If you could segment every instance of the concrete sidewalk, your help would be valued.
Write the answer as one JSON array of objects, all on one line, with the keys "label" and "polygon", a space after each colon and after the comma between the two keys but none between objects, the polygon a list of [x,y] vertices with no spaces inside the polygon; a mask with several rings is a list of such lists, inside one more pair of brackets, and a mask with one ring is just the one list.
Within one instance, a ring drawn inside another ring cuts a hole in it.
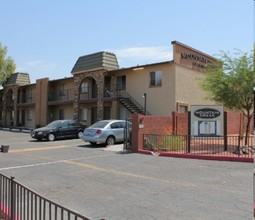
[{"label": "concrete sidewalk", "polygon": [[121,153],[131,153],[131,151],[129,150],[125,150],[124,148],[124,144],[117,144],[113,145],[109,145],[102,149],[105,151],[109,151]]}]

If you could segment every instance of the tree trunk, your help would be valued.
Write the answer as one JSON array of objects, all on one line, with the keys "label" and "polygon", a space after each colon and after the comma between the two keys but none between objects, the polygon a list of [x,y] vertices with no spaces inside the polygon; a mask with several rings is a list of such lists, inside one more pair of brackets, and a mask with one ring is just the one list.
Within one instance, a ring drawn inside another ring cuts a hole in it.
[{"label": "tree trunk", "polygon": [[248,144],[249,131],[250,129],[251,116],[248,112],[247,119],[246,129],[245,136],[245,146],[249,145]]}]

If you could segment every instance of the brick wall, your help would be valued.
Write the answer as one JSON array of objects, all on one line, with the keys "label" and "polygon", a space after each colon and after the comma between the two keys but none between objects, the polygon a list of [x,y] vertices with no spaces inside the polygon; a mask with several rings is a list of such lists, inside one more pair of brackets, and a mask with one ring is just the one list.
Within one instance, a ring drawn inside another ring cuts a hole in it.
[{"label": "brick wall", "polygon": [[143,135],[146,134],[172,134],[173,132],[173,118],[168,116],[151,116],[137,115],[133,115],[132,120],[132,144],[131,148],[133,152],[137,152],[139,150],[137,149],[142,149],[143,145]]},{"label": "brick wall", "polygon": [[[227,133],[230,134],[244,134],[246,130],[247,120],[247,119],[243,114],[236,112],[227,112]],[[254,119],[252,118],[250,123],[250,133],[253,133],[253,123]]]},{"label": "brick wall", "polygon": [[[131,148],[133,152],[136,152],[143,147],[143,134],[167,134],[188,135],[188,113],[179,113],[175,112],[170,116],[151,116],[137,115],[133,115],[132,120],[132,133]],[[235,134],[239,134],[240,128],[244,133],[247,120],[241,113],[227,112],[227,135]],[[253,129],[253,120],[252,118],[251,128],[250,133]]]},{"label": "brick wall", "polygon": [[188,133],[188,115],[187,113],[183,113],[173,112],[172,117],[174,126],[173,130],[173,134],[182,135],[187,135]]}]

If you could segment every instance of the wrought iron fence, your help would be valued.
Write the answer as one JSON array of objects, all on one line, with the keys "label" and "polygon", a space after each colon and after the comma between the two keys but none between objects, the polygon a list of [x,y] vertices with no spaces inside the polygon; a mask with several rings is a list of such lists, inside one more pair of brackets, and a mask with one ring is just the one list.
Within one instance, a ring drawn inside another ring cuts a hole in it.
[{"label": "wrought iron fence", "polygon": [[89,220],[85,217],[76,212],[66,208],[54,202],[49,200],[14,180],[13,176],[10,178],[0,173],[0,219],[3,220],[65,220]]},{"label": "wrought iron fence", "polygon": [[253,175],[253,214],[255,218],[255,170],[254,168]]},{"label": "wrought iron fence", "polygon": [[170,135],[148,134],[144,134],[143,148],[146,150],[149,150],[157,152],[163,152],[161,151],[183,154],[193,154],[223,156],[244,157],[248,157],[253,158],[254,146],[254,140],[253,136],[249,136],[246,142],[244,136],[223,136],[211,137],[180,135]]}]

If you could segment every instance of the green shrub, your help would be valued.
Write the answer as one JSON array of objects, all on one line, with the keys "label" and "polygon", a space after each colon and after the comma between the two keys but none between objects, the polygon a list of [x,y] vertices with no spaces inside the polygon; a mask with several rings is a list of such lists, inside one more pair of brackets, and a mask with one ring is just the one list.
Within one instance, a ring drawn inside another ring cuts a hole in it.
[{"label": "green shrub", "polygon": [[163,137],[162,144],[162,150],[167,151],[183,151],[185,149],[185,145],[183,144],[185,144],[183,138],[184,138],[183,136],[171,135],[166,135]]}]

